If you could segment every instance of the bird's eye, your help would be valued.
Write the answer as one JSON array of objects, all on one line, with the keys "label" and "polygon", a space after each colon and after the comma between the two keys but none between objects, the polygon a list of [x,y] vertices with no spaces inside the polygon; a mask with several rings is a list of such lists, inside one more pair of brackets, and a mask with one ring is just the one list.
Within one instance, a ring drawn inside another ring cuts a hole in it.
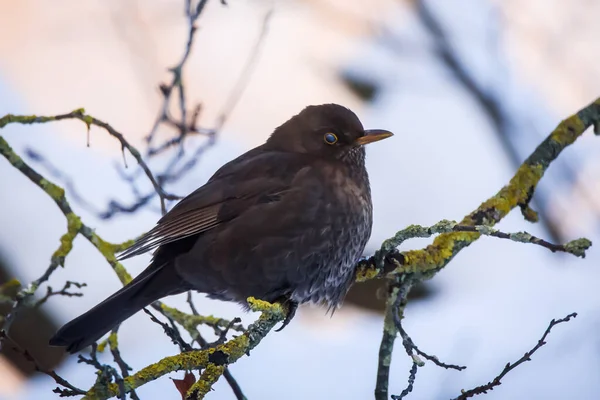
[{"label": "bird's eye", "polygon": [[332,145],[336,143],[338,140],[337,136],[335,134],[331,133],[327,133],[324,135],[324,139],[325,143]]}]

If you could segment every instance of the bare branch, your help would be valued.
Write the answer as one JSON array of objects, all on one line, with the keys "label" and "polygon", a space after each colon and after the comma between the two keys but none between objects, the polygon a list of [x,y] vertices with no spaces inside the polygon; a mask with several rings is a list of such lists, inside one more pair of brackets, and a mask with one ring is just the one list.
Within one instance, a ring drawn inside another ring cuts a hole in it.
[{"label": "bare branch", "polygon": [[160,89],[163,96],[163,102],[158,116],[150,132],[146,138],[149,148],[149,153],[152,152],[152,143],[159,126],[163,122],[168,121],[172,121],[177,124],[169,115],[170,100],[174,90],[179,91],[179,109],[181,116],[181,123],[179,124],[180,132],[180,136],[184,137],[188,133],[187,118],[187,110],[182,77],[184,67],[192,50],[195,34],[197,30],[195,24],[207,4],[207,0],[199,0],[196,7],[192,7],[192,0],[184,0],[185,9],[185,13],[188,23],[188,35],[184,51],[179,63],[169,69],[173,76],[169,85],[161,84]]},{"label": "bare branch", "polygon": [[[206,350],[195,350],[164,358],[156,363],[151,365],[124,379],[125,390],[129,391],[134,389],[171,372],[204,368],[214,365],[215,374],[211,375],[205,388],[206,392],[198,392],[197,398],[202,398],[207,393],[214,382],[223,374],[225,369],[216,367],[224,367],[236,361],[256,347],[274,326],[285,318],[286,311],[282,305],[277,303],[273,304],[251,298],[249,298],[248,303],[251,309],[262,313],[258,320],[251,324],[243,334],[232,339],[225,343]],[[87,393],[87,398],[102,400],[119,394],[119,385],[111,383],[102,388],[94,386]]]},{"label": "bare branch", "polygon": [[[391,282],[387,301],[383,335],[380,348],[375,396],[378,400],[388,399],[389,370],[394,342],[398,329],[395,319],[401,319],[404,306],[404,299],[411,284],[420,280],[431,278],[451,261],[456,254],[478,239],[482,234],[540,245],[555,251],[563,251],[583,257],[591,242],[586,239],[579,239],[561,246],[552,244],[524,233],[514,234],[502,233],[490,228],[507,215],[509,211],[518,206],[529,220],[535,220],[535,212],[529,208],[529,202],[546,169],[558,156],[564,148],[571,144],[591,126],[600,121],[600,97],[596,101],[560,123],[556,129],[546,138],[524,162],[508,184],[461,221],[459,225],[450,221],[443,221],[429,228],[414,225],[400,231],[393,237],[385,241],[375,255],[357,264],[356,281],[362,281],[387,275]],[[441,233],[426,249],[400,252],[396,249],[404,240],[416,237],[429,237],[436,233]],[[413,382],[409,382],[406,394],[412,390]],[[408,380],[414,380],[415,375],[412,370]]]},{"label": "bare branch", "polygon": [[125,148],[132,155],[144,172],[152,184],[156,192],[159,196],[161,204],[161,209],[166,212],[165,200],[173,198],[173,195],[166,193],[156,180],[153,174],[137,149],[130,144],[121,133],[105,122],[86,114],[84,109],[80,108],[69,113],[52,116],[21,116],[9,114],[0,119],[0,129],[11,123],[29,124],[40,123],[45,123],[51,121],[57,121],[69,119],[77,119],[83,121],[89,130],[92,125],[102,128],[119,141],[124,152]]},{"label": "bare branch", "polygon": [[80,292],[70,292],[67,290],[74,286],[79,289],[80,289],[88,285],[84,283],[80,283],[72,281],[66,281],[62,289],[58,291],[54,291],[51,286],[48,286],[46,294],[34,304],[34,307],[37,308],[44,304],[49,298],[53,296],[60,295],[70,297],[80,297],[84,294]]},{"label": "bare branch", "polygon": [[438,366],[447,369],[454,369],[460,371],[466,369],[466,366],[460,366],[452,364],[447,364],[440,361],[436,356],[432,356],[422,351],[415,345],[413,341],[404,329],[401,322],[402,321],[401,314],[403,314],[403,301],[399,295],[393,306],[395,312],[393,313],[395,326],[403,340],[403,345],[405,348],[406,352],[412,359],[419,367],[424,366],[424,362],[417,357],[420,356],[432,362]]},{"label": "bare branch", "polygon": [[93,366],[98,371],[96,382],[93,387],[97,390],[103,391],[112,382],[113,378],[118,389],[118,391],[114,394],[121,400],[126,400],[127,394],[123,378],[116,369],[109,365],[100,363],[97,357],[98,347],[96,343],[92,344],[92,349],[88,358],[78,354],[78,363],[84,363]]},{"label": "bare branch", "polygon": [[400,395],[391,395],[392,400],[401,400],[405,398],[413,389],[414,383],[416,379],[416,375],[418,370],[418,364],[414,361],[409,372],[408,384],[406,388],[402,391]]},{"label": "bare branch", "polygon": [[[235,379],[227,367],[223,373],[224,378],[225,378],[232,390],[237,400],[247,400],[240,386]],[[211,347],[211,343],[209,343],[204,339],[200,333],[197,328],[193,329],[189,325],[188,331],[194,340],[199,344],[201,349],[205,349]],[[188,292],[187,297],[187,301],[194,316],[200,316],[193,302],[191,292]],[[228,325],[228,329],[233,329],[235,325],[231,324]],[[216,327],[215,330],[216,333]]]},{"label": "bare branch", "polygon": [[62,389],[58,387],[53,390],[53,392],[59,394],[60,397],[68,397],[81,395],[85,395],[86,392],[76,387],[60,376],[53,370],[49,370],[42,367],[36,359],[26,350],[20,347],[17,343],[7,336],[4,330],[0,330],[0,339],[10,344],[13,349],[34,365],[35,370],[49,376],[59,385],[66,389]]},{"label": "bare branch", "polygon": [[[575,142],[587,129],[600,121],[600,98],[560,123],[554,130],[534,151],[523,163],[507,185],[459,222],[459,226],[493,226],[505,217],[514,207],[519,207],[531,221],[536,213],[527,206],[537,186],[549,166],[561,153],[564,149]],[[478,239],[483,232],[459,232],[442,233],[426,249],[401,252],[395,251],[394,241],[384,242],[380,251],[374,256],[360,262],[357,269],[356,280],[361,281],[380,277],[393,271],[394,274],[403,274],[416,272],[431,277],[449,263],[455,255]],[[591,242],[581,239],[564,245],[567,252],[580,255]],[[398,233],[404,232],[414,235],[413,230],[421,231],[418,226],[412,226]],[[430,233],[424,232],[428,238]]]},{"label": "bare branch", "polygon": [[170,338],[173,343],[179,347],[181,352],[190,351],[193,349],[191,345],[184,341],[180,333],[177,328],[173,326],[169,326],[168,324],[164,323],[159,320],[146,308],[144,308],[143,311],[150,316],[151,321],[154,322],[162,327],[166,335]]},{"label": "bare branch", "polygon": [[507,363],[503,370],[491,381],[484,385],[479,386],[470,390],[462,390],[460,395],[453,400],[462,400],[473,397],[480,394],[486,394],[489,390],[493,390],[497,386],[501,385],[501,379],[511,371],[523,363],[531,360],[531,356],[540,348],[546,344],[546,339],[554,326],[569,321],[577,316],[577,313],[572,313],[561,319],[552,320],[542,336],[534,347],[523,355],[523,356],[513,363]]}]

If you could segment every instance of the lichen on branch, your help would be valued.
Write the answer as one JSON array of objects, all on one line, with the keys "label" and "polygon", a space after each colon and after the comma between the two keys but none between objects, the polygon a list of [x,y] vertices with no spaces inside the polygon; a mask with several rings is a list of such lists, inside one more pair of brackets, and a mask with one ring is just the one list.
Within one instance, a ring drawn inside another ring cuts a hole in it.
[{"label": "lichen on branch", "polygon": [[[429,228],[413,225],[399,232],[393,237],[385,241],[375,255],[358,263],[356,278],[359,282],[384,276],[388,278],[390,288],[390,297],[396,296],[405,283],[398,282],[414,282],[424,279],[429,279],[442,269],[462,250],[484,235],[539,245],[554,251],[562,251],[581,257],[585,257],[585,252],[591,245],[591,241],[584,238],[575,240],[563,245],[556,245],[535,237],[525,232],[507,234],[490,228],[503,219],[512,209],[519,206],[526,221],[537,222],[537,213],[528,206],[539,182],[550,165],[566,147],[572,144],[590,127],[594,126],[594,133],[598,134],[597,128],[600,124],[600,97],[592,103],[575,114],[562,121],[557,127],[533,152],[522,164],[507,185],[469,214],[458,224],[451,221],[443,221]],[[398,332],[397,327],[392,327],[390,320],[391,316],[403,314],[405,302],[392,301],[388,298],[378,364],[378,379],[375,391],[375,398],[381,400],[388,399],[388,382],[381,378],[389,378],[389,367],[395,334],[390,338],[390,332]],[[432,244],[423,249],[400,252],[396,249],[403,241],[416,237],[428,237],[434,234],[439,234]],[[409,385],[401,395],[395,398],[402,398],[412,390],[418,364],[415,362],[409,376]]]},{"label": "lichen on branch", "polygon": [[[562,121],[552,133],[544,140],[522,164],[506,186],[501,189],[462,220],[458,225],[465,226],[493,226],[506,216],[511,210],[518,206],[527,220],[535,222],[537,214],[529,208],[529,203],[539,182],[550,165],[566,147],[572,144],[590,127],[600,124],[600,97],[592,103],[575,114]],[[385,260],[385,263],[377,262],[374,256],[359,264],[356,280],[361,281],[380,277],[392,271],[396,274],[413,273],[422,274],[431,277],[448,264],[459,251],[476,241],[484,232],[455,231],[442,233],[444,227],[438,227],[440,235],[425,249],[394,253],[395,247],[386,246],[379,251],[378,260]],[[589,247],[589,241],[581,240],[564,245],[567,252],[581,254],[582,249]]]},{"label": "lichen on branch", "polygon": [[[274,326],[285,318],[286,311],[282,305],[278,303],[273,304],[249,297],[248,302],[251,311],[261,312],[260,317],[241,335],[213,348],[202,350],[195,350],[164,358],[156,363],[146,367],[134,374],[124,379],[125,390],[128,392],[172,372],[205,369],[210,366],[211,375],[206,379],[210,379],[211,383],[208,387],[202,383],[196,384],[191,388],[195,390],[193,399],[202,399],[212,385],[223,373],[227,365],[233,363],[256,347],[260,342]],[[118,384],[113,383],[100,390],[94,387],[89,390],[84,398],[90,400],[101,400],[116,396],[119,392]]]}]

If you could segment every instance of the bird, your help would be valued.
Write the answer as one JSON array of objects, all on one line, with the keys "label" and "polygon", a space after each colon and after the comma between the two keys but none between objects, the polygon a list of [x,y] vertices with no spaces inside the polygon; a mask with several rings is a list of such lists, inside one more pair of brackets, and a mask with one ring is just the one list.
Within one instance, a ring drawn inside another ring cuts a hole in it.
[{"label": "bird", "polygon": [[194,290],[214,299],[237,302],[247,308],[247,298],[253,297],[270,302],[285,302],[288,312],[280,330],[290,322],[299,304],[308,303],[323,304],[334,310],[341,304],[355,277],[355,268],[371,235],[373,210],[369,180],[365,164],[365,145],[393,136],[390,131],[377,129],[366,131],[354,112],[338,104],[309,105],[274,130],[265,143],[252,149],[224,165],[202,186],[184,198],[162,217],[152,229],[140,237],[117,258],[122,260],[154,250],[151,262],[147,268],[121,289],[85,313],[64,325],[49,341],[49,345],[66,347],[67,352],[75,353],[94,343],[109,331],[137,312],[161,298]]}]

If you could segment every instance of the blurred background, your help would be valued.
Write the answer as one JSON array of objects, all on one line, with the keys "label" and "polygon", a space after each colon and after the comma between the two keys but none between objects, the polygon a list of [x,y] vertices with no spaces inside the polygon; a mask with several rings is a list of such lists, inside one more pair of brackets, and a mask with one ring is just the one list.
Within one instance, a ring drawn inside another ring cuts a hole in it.
[{"label": "blurred background", "polygon": [[[154,155],[149,151],[181,133],[165,120],[153,128],[165,105],[165,85],[174,78],[168,68],[178,65],[185,51],[190,28],[182,0],[74,1],[46,2],[24,0],[0,3],[0,113],[54,115],[84,107],[88,113],[111,124],[140,149],[169,192],[184,195],[203,184],[220,165],[264,141],[273,129],[307,105],[334,102],[354,109],[366,127],[395,131],[394,139],[369,147],[367,160],[373,192],[376,222],[366,254],[371,254],[384,239],[410,224],[430,225],[443,218],[459,220],[508,181],[520,163],[560,121],[600,96],[598,1],[517,0],[371,0],[249,0],[209,1],[198,19],[189,57],[182,70],[188,120],[196,118],[197,133],[187,135],[183,146],[173,146]],[[434,279],[417,288],[407,308],[404,326],[419,347],[444,361],[469,366],[464,372],[448,371],[429,364],[419,370],[411,399],[447,399],[495,377],[508,361],[516,360],[536,343],[551,319],[576,311],[580,317],[554,329],[546,345],[527,363],[508,375],[488,399],[597,399],[600,392],[600,329],[599,252],[594,246],[584,261],[538,247],[484,237],[462,253]],[[382,325],[382,303],[377,294],[379,282],[353,287],[345,306],[331,318],[319,307],[302,307],[293,323],[281,333],[271,333],[252,354],[230,368],[249,399],[372,399]],[[74,210],[107,241],[118,242],[135,237],[152,226],[160,216],[159,201],[129,155],[125,169],[119,143],[99,128],[91,128],[88,147],[84,124],[77,120],[33,126],[7,126],[0,133],[41,174],[65,187]],[[600,238],[600,141],[588,132],[553,164],[531,203],[542,216],[540,224],[527,224],[517,210],[499,225],[503,231],[526,231],[559,243],[585,236],[597,243]],[[41,308],[21,314],[11,334],[48,368],[54,368],[78,387],[88,388],[95,380],[94,369],[44,345],[56,328],[116,291],[121,284],[106,262],[87,241],[78,237],[64,269],[56,270],[49,283],[58,290],[67,279],[87,283],[81,298],[54,296]],[[27,283],[41,275],[67,226],[63,216],[47,196],[4,160],[0,158],[0,283],[15,277]],[[123,357],[136,370],[178,350],[146,315],[140,312],[121,326],[119,338]],[[13,352],[0,353],[0,399],[53,399],[55,383]],[[254,320],[235,305],[194,296],[199,313]],[[406,385],[410,361],[397,341],[389,391],[398,395]],[[141,398],[178,399],[171,379],[163,378],[137,390]],[[208,399],[234,399],[231,390],[221,378]],[[145,268],[149,255],[126,261],[125,265],[133,275]],[[181,118],[177,93],[166,106],[175,119]],[[185,298],[173,297],[164,302],[187,310]],[[402,248],[420,248],[430,241],[413,239]],[[151,145],[144,139],[154,131]]]}]

